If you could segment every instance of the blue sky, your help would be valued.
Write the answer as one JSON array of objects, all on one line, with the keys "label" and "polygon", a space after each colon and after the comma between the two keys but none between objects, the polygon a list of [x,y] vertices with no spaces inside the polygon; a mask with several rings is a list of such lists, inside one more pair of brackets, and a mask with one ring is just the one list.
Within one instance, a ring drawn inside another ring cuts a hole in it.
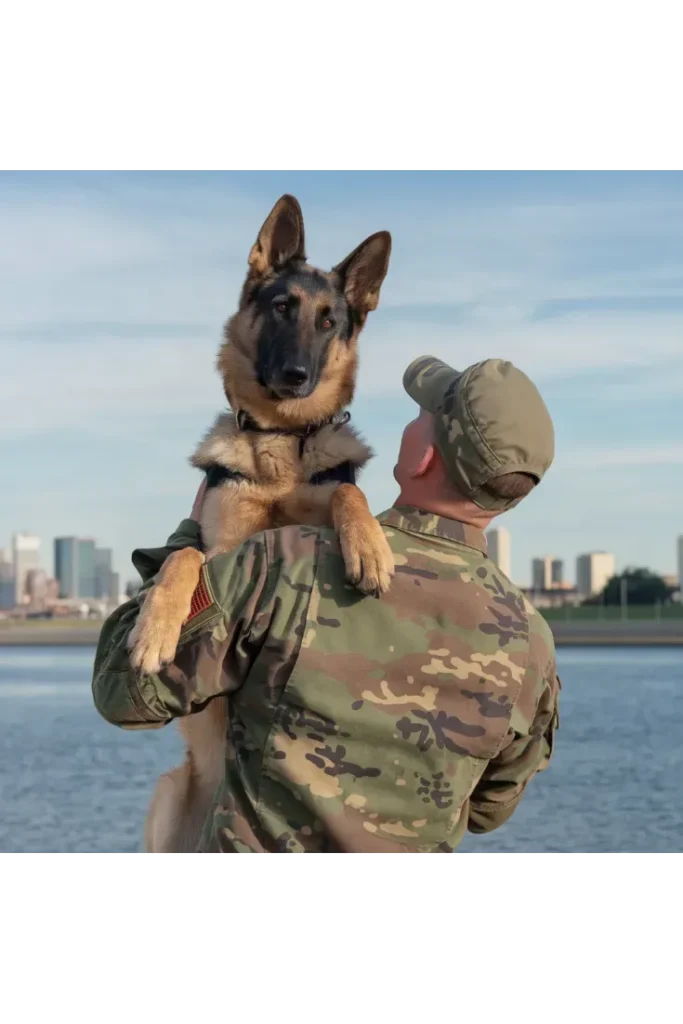
[{"label": "blue sky", "polygon": [[397,496],[391,472],[401,428],[414,409],[401,389],[402,370],[418,354],[433,353],[460,367],[489,356],[512,359],[538,383],[557,425],[557,459],[543,486],[504,521],[512,533],[513,576],[525,584],[533,555],[563,556],[572,580],[576,554],[598,548],[615,552],[618,566],[640,563],[668,573],[675,571],[675,539],[683,527],[683,174],[671,172],[425,172],[99,173],[0,173],[0,457],[4,496],[0,506],[0,548],[9,544],[13,530],[35,531],[43,538],[44,566],[52,569],[52,537],[63,533],[91,536],[114,549],[115,566],[125,579],[134,577],[129,554],[134,546],[160,544],[190,508],[199,478],[186,459],[224,401],[213,363],[224,321],[234,310],[250,246],[272,203],[287,190],[303,204],[311,262],[328,268],[374,230],[391,230],[394,255],[379,307],[361,337],[361,366],[353,417],[378,454],[362,482],[376,513]]}]

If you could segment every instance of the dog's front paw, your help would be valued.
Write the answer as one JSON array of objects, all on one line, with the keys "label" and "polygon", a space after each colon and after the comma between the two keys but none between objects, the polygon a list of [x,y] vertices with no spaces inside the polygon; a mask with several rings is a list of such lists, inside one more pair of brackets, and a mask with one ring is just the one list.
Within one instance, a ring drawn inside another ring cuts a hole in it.
[{"label": "dog's front paw", "polygon": [[352,583],[364,594],[371,594],[378,597],[389,589],[394,572],[394,557],[383,530],[377,520],[371,517],[366,520],[346,524],[339,532],[339,538],[346,569],[347,579]]},{"label": "dog's front paw", "polygon": [[145,674],[153,674],[159,672],[161,668],[174,660],[183,623],[174,619],[163,606],[163,602],[150,600],[151,593],[145,602],[135,626],[129,635],[127,646],[130,653],[130,664],[135,671]]}]

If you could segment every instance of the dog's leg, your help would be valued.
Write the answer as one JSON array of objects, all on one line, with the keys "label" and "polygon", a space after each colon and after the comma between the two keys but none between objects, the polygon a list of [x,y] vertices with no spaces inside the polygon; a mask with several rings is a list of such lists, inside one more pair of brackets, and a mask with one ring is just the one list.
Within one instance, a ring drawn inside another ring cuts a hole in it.
[{"label": "dog's leg", "polygon": [[144,852],[163,853],[190,853],[196,850],[219,787],[223,780],[225,767],[225,745],[228,715],[227,698],[217,696],[201,712],[178,721],[179,728],[187,748],[185,763],[160,776],[148,810],[144,833]]},{"label": "dog's leg", "polygon": [[134,627],[128,639],[128,647],[131,652],[130,662],[133,669],[148,674],[158,672],[163,665],[173,661],[182,627],[190,612],[192,597],[199,581],[201,567],[204,562],[204,554],[193,548],[187,548],[172,553],[164,562],[157,581],[147,594]]},{"label": "dog's leg", "polygon": [[388,590],[394,571],[394,559],[390,546],[378,521],[372,516],[364,493],[353,484],[339,484],[332,495],[331,502],[332,522],[338,535],[349,581],[353,583],[364,593],[378,596]]},{"label": "dog's leg", "polygon": [[183,764],[162,775],[157,782],[145,822],[144,841],[145,852],[156,853],[181,852],[179,848],[179,828],[187,801],[191,778],[191,764],[186,760]]},{"label": "dog's leg", "polygon": [[[145,849],[149,852],[193,852],[199,843],[202,831],[225,770],[225,748],[228,719],[227,697],[219,696],[210,701],[202,711],[178,720],[178,725],[186,746],[186,759],[184,764],[160,777],[149,809],[145,829]],[[232,487],[215,488],[207,494],[202,513],[202,535],[208,547],[206,559],[231,549],[253,533],[268,527],[273,512],[265,502],[237,500]],[[177,586],[178,592],[174,597],[176,609],[180,607],[181,588],[190,582],[189,566],[184,567],[185,576],[178,570],[173,578],[165,576],[165,565],[162,571],[169,589]],[[162,617],[168,609],[168,598],[162,598],[150,618],[150,633],[154,632],[156,610],[161,609]],[[187,615],[194,587],[189,592],[187,607],[179,626],[177,615],[174,621],[177,629],[173,654],[177,645],[177,636]],[[196,566],[195,585],[199,577],[203,556]],[[161,578],[150,593],[162,583]]]}]

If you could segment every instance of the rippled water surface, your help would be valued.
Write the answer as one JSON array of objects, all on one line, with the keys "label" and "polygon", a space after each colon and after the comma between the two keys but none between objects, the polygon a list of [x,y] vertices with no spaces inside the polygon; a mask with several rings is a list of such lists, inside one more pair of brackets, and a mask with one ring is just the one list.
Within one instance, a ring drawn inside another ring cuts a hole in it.
[{"label": "rippled water surface", "polygon": [[[467,837],[462,851],[683,851],[683,649],[559,649],[559,663],[563,684],[561,726],[552,767],[533,781],[516,814],[506,826],[486,837]],[[0,648],[0,851],[53,851],[134,852],[140,848],[141,827],[155,777],[178,761],[181,750],[175,727],[129,734],[102,721],[91,704],[90,685],[93,650],[86,648]]]}]

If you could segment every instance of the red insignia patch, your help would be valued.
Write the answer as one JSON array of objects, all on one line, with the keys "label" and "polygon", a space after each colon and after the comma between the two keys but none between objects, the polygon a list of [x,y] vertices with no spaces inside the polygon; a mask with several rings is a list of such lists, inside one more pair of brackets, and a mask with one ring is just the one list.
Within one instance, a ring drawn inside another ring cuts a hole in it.
[{"label": "red insignia patch", "polygon": [[206,586],[203,573],[202,574],[192,597],[190,613],[185,621],[186,624],[211,606],[213,602]]}]

